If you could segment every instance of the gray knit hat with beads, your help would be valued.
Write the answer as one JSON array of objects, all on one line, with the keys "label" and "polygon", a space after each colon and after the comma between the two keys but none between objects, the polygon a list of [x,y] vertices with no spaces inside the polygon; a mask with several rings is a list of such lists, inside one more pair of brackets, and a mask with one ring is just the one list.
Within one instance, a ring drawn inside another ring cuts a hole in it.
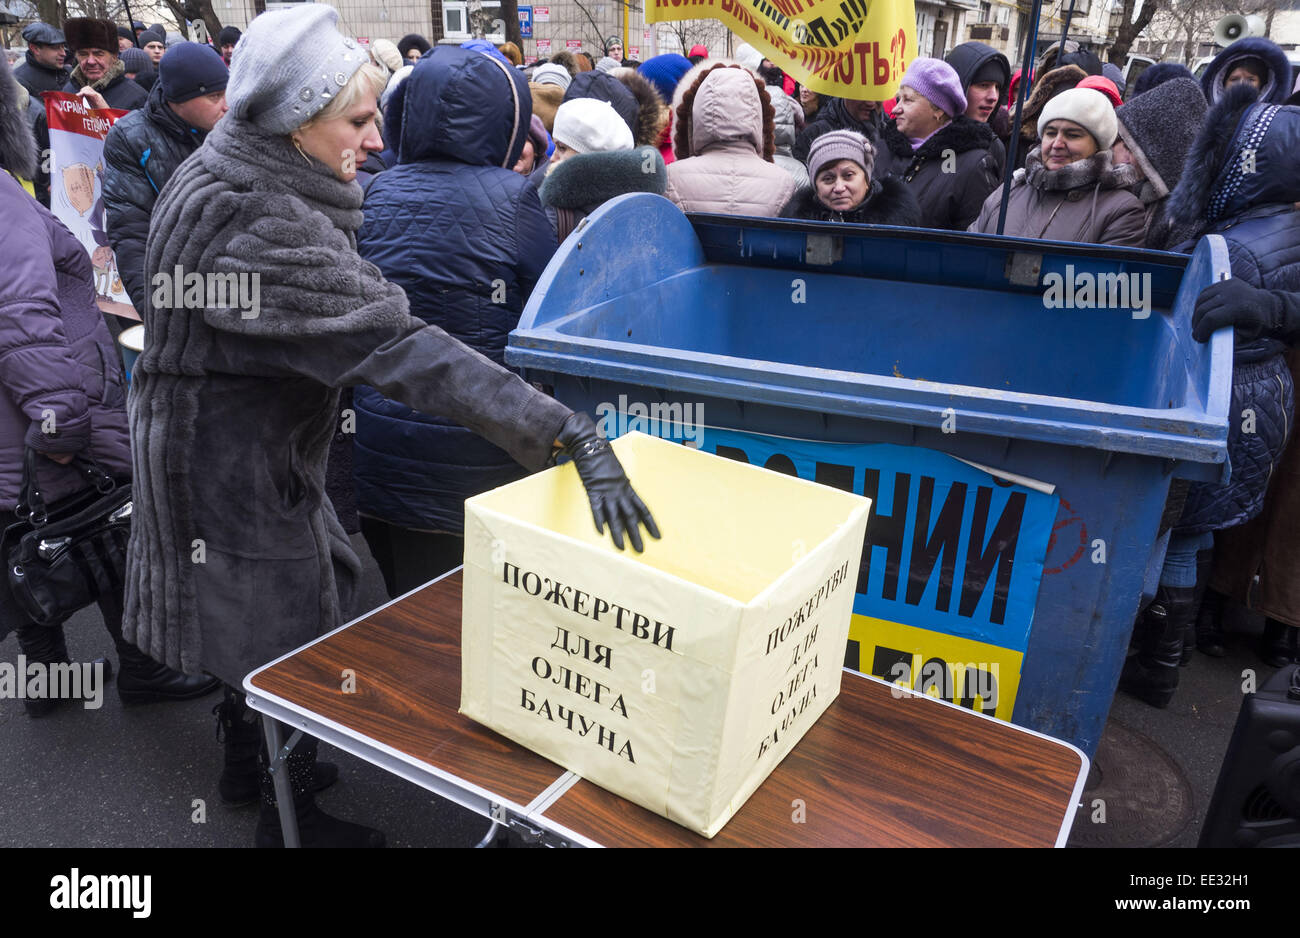
[{"label": "gray knit hat with beads", "polygon": [[368,60],[368,54],[355,41],[337,32],[338,11],[325,3],[306,3],[291,9],[270,11],[255,17],[239,41],[234,54],[225,96],[231,115],[250,122],[267,133],[288,134],[318,114]]}]

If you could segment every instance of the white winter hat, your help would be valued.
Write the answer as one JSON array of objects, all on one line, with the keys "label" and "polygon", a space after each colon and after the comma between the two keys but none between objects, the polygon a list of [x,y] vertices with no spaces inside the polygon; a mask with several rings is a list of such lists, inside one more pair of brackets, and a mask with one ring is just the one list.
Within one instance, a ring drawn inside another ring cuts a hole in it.
[{"label": "white winter hat", "polygon": [[736,48],[735,55],[735,60],[744,67],[756,73],[764,58],[763,54],[752,46],[747,43],[742,43]]},{"label": "white winter hat", "polygon": [[1046,127],[1052,120],[1063,119],[1079,124],[1092,135],[1100,149],[1109,149],[1116,139],[1118,132],[1118,124],[1113,105],[1103,93],[1093,88],[1073,88],[1059,94],[1048,101],[1040,115],[1037,126],[1040,141]]},{"label": "white winter hat", "polygon": [[579,153],[599,152],[632,148],[635,143],[629,126],[608,102],[590,98],[575,98],[561,104],[555,115],[552,136],[557,143],[562,143]]}]

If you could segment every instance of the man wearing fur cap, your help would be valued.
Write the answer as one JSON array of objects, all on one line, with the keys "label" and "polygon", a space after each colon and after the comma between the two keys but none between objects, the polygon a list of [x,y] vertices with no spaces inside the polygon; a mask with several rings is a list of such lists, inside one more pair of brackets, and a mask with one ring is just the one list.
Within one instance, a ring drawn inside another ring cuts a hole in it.
[{"label": "man wearing fur cap", "polygon": [[87,86],[100,95],[109,107],[124,110],[133,110],[144,105],[149,97],[140,85],[126,77],[125,68],[119,58],[116,26],[108,19],[70,18],[65,22],[64,30],[69,47],[73,50],[77,64],[62,91],[74,94],[80,93]]}]

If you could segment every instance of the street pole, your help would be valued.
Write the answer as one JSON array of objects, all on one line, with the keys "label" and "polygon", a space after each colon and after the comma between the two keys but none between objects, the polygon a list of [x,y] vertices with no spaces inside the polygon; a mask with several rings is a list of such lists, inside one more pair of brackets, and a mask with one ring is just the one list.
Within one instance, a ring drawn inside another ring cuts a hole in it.
[{"label": "street pole", "polygon": [[1064,47],[1074,12],[1075,8],[1075,0],[1070,0],[1069,9],[1063,27],[1060,41],[1058,47],[1057,61],[1059,62],[1065,52]]},{"label": "street pole", "polygon": [[1019,141],[1023,106],[1032,77],[1031,71],[1042,4],[1042,0],[1034,0],[1029,32],[1025,42],[1020,82],[1017,91],[1017,98],[1004,175],[1001,203],[998,217],[997,234],[1003,234],[1012,179]]},{"label": "street pole", "polygon": [[623,28],[622,32],[623,46],[623,54],[624,58],[629,58],[629,31],[630,9],[630,0],[623,0]]}]

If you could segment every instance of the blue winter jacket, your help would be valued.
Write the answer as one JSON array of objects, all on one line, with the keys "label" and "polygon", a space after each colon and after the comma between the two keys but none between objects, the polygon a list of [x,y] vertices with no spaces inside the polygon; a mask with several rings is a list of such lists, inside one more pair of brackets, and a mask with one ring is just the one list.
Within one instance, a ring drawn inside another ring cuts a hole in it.
[{"label": "blue winter jacket", "polygon": [[[1202,232],[1222,234],[1227,243],[1233,277],[1268,290],[1300,291],[1300,213],[1293,208],[1300,196],[1300,109],[1255,104],[1240,117],[1219,178],[1205,181],[1208,227]],[[1285,344],[1269,337],[1238,343],[1234,354],[1233,396],[1229,417],[1229,458],[1232,476],[1226,485],[1192,484],[1177,530],[1188,533],[1227,528],[1252,519],[1262,508],[1268,484],[1290,436],[1295,420],[1293,378],[1284,356]],[[1248,161],[1238,152],[1245,146],[1252,152]]]},{"label": "blue winter jacket", "polygon": [[[398,142],[398,165],[376,176],[367,191],[358,251],[408,294],[412,314],[436,325],[498,363],[502,363],[507,334],[517,325],[524,303],[558,245],[533,185],[511,169],[522,151],[531,119],[531,96],[523,74],[487,55],[454,47],[439,46],[422,60],[390,100],[389,113],[401,116],[393,136]],[[462,533],[464,499],[523,476],[524,470],[503,451],[455,423],[423,414],[361,385],[354,396],[357,416],[354,464],[359,513],[410,529]]]}]

